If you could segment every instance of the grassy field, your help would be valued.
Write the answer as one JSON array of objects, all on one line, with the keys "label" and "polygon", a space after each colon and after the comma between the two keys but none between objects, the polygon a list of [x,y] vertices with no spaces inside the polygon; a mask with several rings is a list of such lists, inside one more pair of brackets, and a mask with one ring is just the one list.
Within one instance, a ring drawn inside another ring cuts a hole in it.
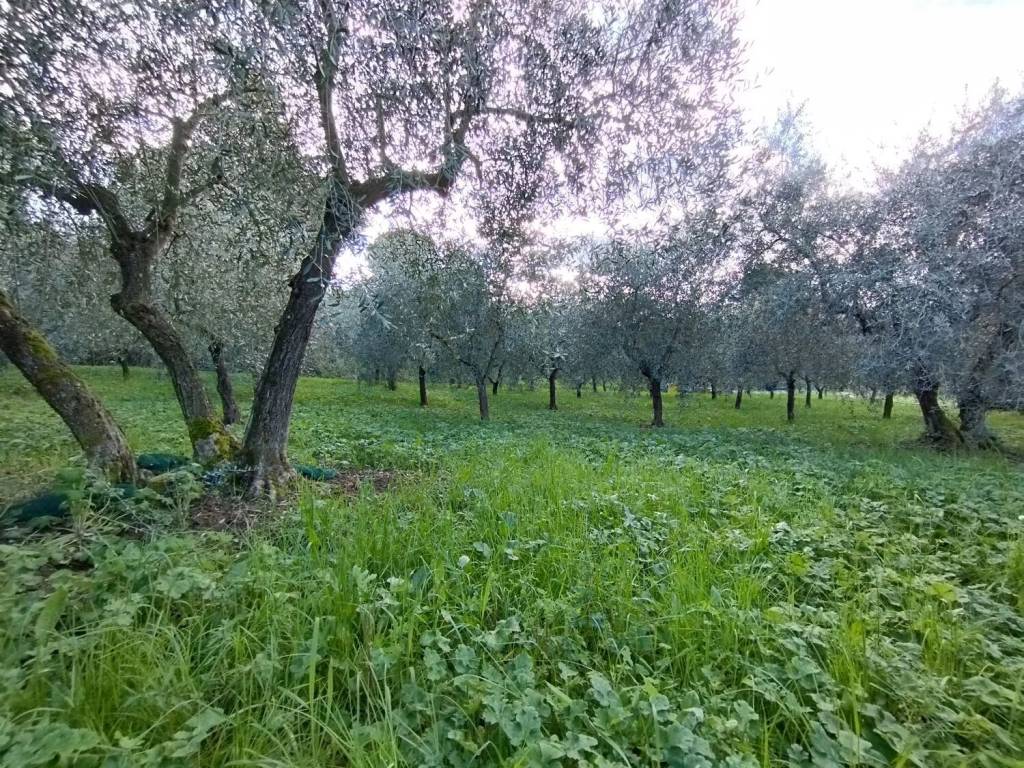
[{"label": "grassy field", "polygon": [[[249,532],[197,530],[185,510],[144,497],[136,509],[146,526],[125,529],[105,510],[78,504],[70,526],[0,543],[0,764],[130,766],[659,765],[682,766],[1024,766],[1024,475],[1019,458],[939,455],[909,444],[921,429],[915,404],[899,400],[891,423],[861,399],[829,395],[785,425],[785,397],[754,393],[736,413],[731,397],[667,399],[667,430],[647,430],[648,400],[640,395],[562,391],[560,412],[546,412],[546,391],[502,391],[493,399],[491,424],[477,422],[473,391],[434,387],[430,409],[418,410],[413,385],[392,392],[333,380],[300,381],[292,433],[292,458],[337,468],[396,470],[384,490],[307,482]],[[41,489],[74,460],[76,451],[65,430],[13,370],[0,375],[0,503]],[[140,369],[126,383],[111,369],[85,369],[85,375],[113,410],[136,449],[185,452],[187,444],[168,381]],[[1024,451],[1024,418],[1004,414],[991,419],[1010,447]]]}]

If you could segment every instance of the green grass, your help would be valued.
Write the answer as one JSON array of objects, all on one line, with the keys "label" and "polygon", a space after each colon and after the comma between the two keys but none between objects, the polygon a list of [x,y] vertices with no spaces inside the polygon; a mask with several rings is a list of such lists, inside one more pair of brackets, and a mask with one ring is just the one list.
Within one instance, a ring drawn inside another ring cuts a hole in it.
[{"label": "green grass", "polygon": [[[434,386],[430,409],[419,410],[410,384],[392,392],[341,381],[301,380],[292,431],[292,458],[334,466],[403,469],[400,483],[379,494],[367,487],[354,499],[312,482],[246,537],[185,530],[178,515],[150,510],[151,535],[126,537],[95,513],[78,509],[72,528],[0,546],[0,759],[3,765],[315,766],[334,765],[1020,766],[1024,760],[1024,500],[1024,476],[1017,460],[997,455],[942,455],[909,445],[920,429],[916,405],[899,400],[891,423],[860,399],[826,396],[785,425],[785,399],[755,392],[736,413],[731,397],[667,399],[665,430],[650,430],[646,397],[563,390],[558,413],[546,412],[546,391],[502,391],[492,402],[493,423],[477,423],[473,391]],[[0,499],[12,499],[44,485],[77,454],[61,425],[14,372],[0,373]],[[168,381],[140,370],[126,383],[113,370],[85,369],[85,375],[112,409],[137,450],[186,451],[187,444]],[[1010,447],[1024,448],[1024,419],[1002,414],[991,421]]]}]

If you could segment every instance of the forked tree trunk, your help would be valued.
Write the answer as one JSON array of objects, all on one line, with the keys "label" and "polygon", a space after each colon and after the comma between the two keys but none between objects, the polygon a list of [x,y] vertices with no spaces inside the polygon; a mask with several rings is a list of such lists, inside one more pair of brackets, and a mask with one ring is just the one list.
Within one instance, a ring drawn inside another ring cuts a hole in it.
[{"label": "forked tree trunk", "polygon": [[792,423],[795,419],[795,410],[796,382],[795,373],[790,371],[787,376],[786,380],[787,390],[787,421]]},{"label": "forked tree trunk", "polygon": [[652,404],[653,416],[651,426],[656,427],[664,427],[663,412],[663,405],[660,379],[653,376],[649,378],[649,385]]},{"label": "forked tree trunk", "polygon": [[480,378],[477,382],[476,386],[478,397],[479,412],[481,421],[489,421],[489,406],[488,399],[487,382],[485,378]]},{"label": "forked tree trunk", "polygon": [[81,447],[89,462],[114,482],[133,482],[136,478],[135,460],[125,437],[111,415],[77,375],[61,360],[42,334],[35,330],[10,302],[4,292],[0,291],[0,348],[68,427]]},{"label": "forked tree trunk", "polygon": [[428,403],[426,380],[426,370],[421,366],[419,366],[418,371],[419,395],[419,403],[420,407],[426,407]]},{"label": "forked tree trunk", "polygon": [[236,424],[240,418],[239,408],[235,399],[230,375],[225,362],[221,343],[214,341],[209,346],[209,350],[216,374],[216,388],[222,404],[223,421],[224,425]]},{"label": "forked tree trunk", "polygon": [[736,410],[739,410],[741,407],[743,395],[743,387],[737,387],[736,394],[734,406]]},{"label": "forked tree trunk", "polygon": [[548,409],[552,411],[557,410],[556,385],[557,369],[553,369],[548,375],[549,395],[549,402]]},{"label": "forked tree trunk", "polygon": [[885,395],[883,407],[883,413],[882,415],[883,419],[891,419],[894,401],[894,393],[892,390],[888,390]]},{"label": "forked tree trunk", "polygon": [[817,392],[817,396],[819,400],[823,399],[824,391],[824,387],[818,386],[816,388]]},{"label": "forked tree trunk", "polygon": [[918,385],[915,394],[921,410],[925,428],[925,438],[929,441],[938,445],[948,447],[954,447],[962,444],[963,439],[959,431],[943,410],[938,399],[938,386],[930,384]]},{"label": "forked tree trunk", "polygon": [[145,337],[166,367],[187,428],[195,457],[200,463],[209,464],[230,458],[237,447],[214,410],[197,369],[178,330],[152,298],[152,270],[155,259],[161,248],[158,234],[146,237],[139,237],[128,243],[115,240],[112,245],[114,256],[120,267],[121,291],[111,297],[111,305],[115,312],[125,319]]},{"label": "forked tree trunk", "polygon": [[811,397],[812,388],[810,379],[805,377],[805,386],[806,390],[805,395],[805,407],[809,408],[812,406]]}]

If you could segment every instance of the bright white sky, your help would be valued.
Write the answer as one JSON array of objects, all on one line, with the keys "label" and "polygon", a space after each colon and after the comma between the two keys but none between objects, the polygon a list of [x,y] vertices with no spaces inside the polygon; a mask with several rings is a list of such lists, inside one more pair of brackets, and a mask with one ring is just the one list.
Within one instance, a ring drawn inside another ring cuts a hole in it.
[{"label": "bright white sky", "polygon": [[854,183],[871,178],[875,162],[887,167],[896,164],[918,133],[927,126],[939,134],[949,127],[965,103],[978,103],[996,79],[1013,92],[1024,82],[1024,0],[740,0],[744,18],[740,33],[747,43],[748,77],[757,85],[740,97],[751,123],[771,122],[785,103],[804,104],[815,147],[839,173],[849,172]]}]

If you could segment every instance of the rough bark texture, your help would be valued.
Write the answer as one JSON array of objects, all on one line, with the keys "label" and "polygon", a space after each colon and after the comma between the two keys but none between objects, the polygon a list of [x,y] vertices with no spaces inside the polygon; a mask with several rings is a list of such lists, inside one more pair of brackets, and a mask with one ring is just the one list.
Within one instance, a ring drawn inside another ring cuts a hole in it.
[{"label": "rough bark texture", "polygon": [[651,426],[656,427],[664,427],[663,412],[663,405],[660,379],[656,377],[649,377],[650,395],[651,393],[653,416]]},{"label": "rough bark texture", "polygon": [[926,384],[919,386],[915,392],[921,410],[925,428],[925,439],[937,445],[944,447],[955,447],[963,444],[963,439],[959,431],[943,410],[938,399],[938,385]]},{"label": "rough bark texture", "polygon": [[487,383],[485,379],[480,379],[477,383],[477,389],[480,419],[483,421],[489,421],[489,405],[488,398]]},{"label": "rough bark texture", "polygon": [[891,391],[887,391],[884,400],[883,410],[882,419],[891,419],[894,400],[894,393]]},{"label": "rough bark texture", "polygon": [[549,374],[548,378],[549,392],[549,402],[548,409],[553,411],[557,409],[557,400],[556,395],[557,389],[556,385],[557,369],[553,369]]},{"label": "rough bark texture", "polygon": [[218,342],[214,342],[209,345],[209,350],[216,374],[216,387],[222,403],[223,423],[227,425],[237,423],[240,418],[239,408],[235,399],[231,379],[224,358],[222,345]]},{"label": "rough bark texture", "polygon": [[0,348],[48,404],[53,408],[68,427],[83,450],[89,462],[114,482],[133,482],[136,478],[135,460],[125,437],[110,414],[72,370],[62,362],[48,342],[15,308],[0,290]]},{"label": "rough bark texture", "polygon": [[289,298],[276,331],[274,341],[253,400],[252,410],[241,453],[242,462],[249,470],[248,492],[250,496],[273,495],[276,486],[286,483],[294,477],[286,452],[295,389],[317,310],[325,294],[340,246],[358,220],[358,212],[345,189],[335,179],[330,188],[317,238],[312,250],[303,260],[298,273],[292,278]]},{"label": "rough bark texture", "polygon": [[792,423],[795,419],[796,378],[794,372],[790,372],[787,376],[786,380],[787,388],[787,421]]},{"label": "rough bark texture", "polygon": [[419,395],[419,403],[420,407],[425,407],[428,405],[428,401],[426,381],[426,370],[421,366],[419,366],[418,371]]},{"label": "rough bark texture", "polygon": [[734,406],[737,411],[741,408],[743,395],[743,387],[737,388]]},{"label": "rough bark texture", "polygon": [[997,448],[998,442],[994,434],[989,430],[986,419],[987,411],[983,398],[968,390],[960,399],[958,406],[960,424],[959,429],[963,441],[967,446],[975,448]]}]

